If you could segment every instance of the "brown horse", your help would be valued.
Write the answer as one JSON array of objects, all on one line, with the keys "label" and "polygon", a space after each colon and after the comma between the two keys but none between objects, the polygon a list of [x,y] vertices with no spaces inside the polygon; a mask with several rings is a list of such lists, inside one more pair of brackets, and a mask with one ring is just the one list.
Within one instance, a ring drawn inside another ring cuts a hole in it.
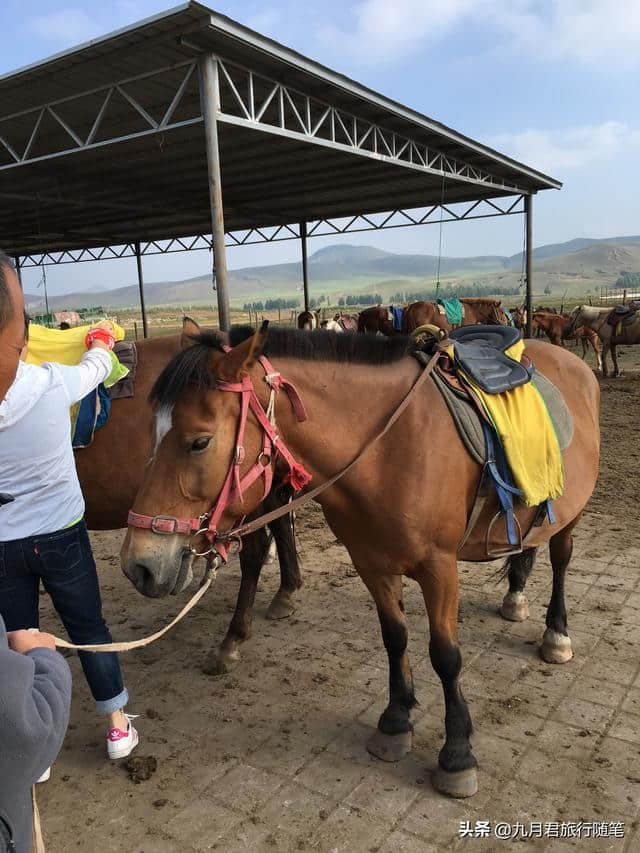
[{"label": "brown horse", "polygon": [[[196,323],[186,318],[183,322],[183,335],[160,337],[139,342],[134,397],[113,400],[109,420],[95,434],[92,446],[76,452],[76,466],[86,504],[87,527],[94,530],[126,528],[128,508],[132,505],[143,478],[151,453],[152,410],[147,400],[151,387],[171,358],[192,341],[191,336],[201,332]],[[247,538],[240,555],[242,577],[235,611],[226,636],[217,652],[212,652],[212,659],[207,665],[207,672],[224,672],[239,660],[239,647],[251,634],[252,610],[260,573],[267,554],[268,538],[264,529]],[[281,575],[281,585],[267,612],[267,618],[277,619],[289,616],[293,611],[293,595],[302,584],[289,516],[276,520],[271,528],[277,545]],[[289,497],[273,493],[266,498],[265,506],[273,510]]]},{"label": "brown horse", "polygon": [[368,308],[363,309],[358,316],[357,332],[361,334],[370,333],[375,334],[379,332],[388,337],[400,335],[399,331],[395,329],[387,308],[382,306],[373,306]]},{"label": "brown horse", "polygon": [[533,314],[532,327],[533,333],[541,329],[553,344],[564,346],[564,340],[576,340],[580,342],[582,347],[582,358],[585,359],[590,343],[595,355],[597,369],[602,368],[600,339],[595,331],[584,326],[576,328],[572,333],[571,328],[571,320],[568,314],[562,314],[537,311]]},{"label": "brown horse", "polygon": [[[481,477],[481,468],[467,453],[435,383],[428,377],[402,416],[344,477],[317,497],[331,529],[348,550],[354,565],[375,600],[390,668],[390,701],[367,748],[385,760],[397,760],[410,750],[412,726],[409,715],[416,702],[407,650],[407,626],[403,603],[403,576],[418,582],[422,590],[430,622],[430,658],[444,690],[446,738],[433,784],[452,796],[470,796],[477,788],[477,763],[470,746],[471,720],[459,683],[461,660],[457,631],[458,597],[457,560],[486,560],[486,531],[498,505],[489,499],[471,536],[459,550]],[[156,412],[166,429],[133,507],[142,514],[170,513],[186,519],[208,512],[220,493],[234,455],[240,411],[239,394],[218,383],[235,383],[248,376],[264,409],[270,393],[258,355],[263,349],[277,370],[298,388],[309,417],[300,424],[285,394],[278,396],[275,414],[279,439],[320,484],[358,455],[404,399],[422,369],[414,359],[406,356],[406,338],[306,333],[264,329],[225,354],[214,337],[205,337],[167,366],[154,389]],[[574,419],[574,439],[564,454],[565,492],[554,504],[555,525],[533,526],[538,508],[517,507],[517,518],[526,535],[525,552],[509,558],[509,592],[505,599],[511,618],[523,618],[523,589],[537,546],[549,541],[554,584],[541,652],[546,659],[562,662],[571,657],[564,599],[564,579],[572,549],[572,532],[595,486],[599,457],[599,388],[592,371],[570,352],[543,342],[528,341],[527,354],[563,394]],[[121,554],[124,573],[146,595],[165,595],[177,582],[186,541],[181,535],[159,537],[150,531],[130,526]],[[261,458],[262,430],[253,414],[247,420],[241,476]],[[227,530],[260,500],[260,484],[245,490],[244,503],[231,503],[220,518],[220,529]]]},{"label": "brown horse", "polygon": [[[441,312],[437,303],[422,301],[418,301],[410,304],[404,311],[402,325],[402,334],[409,334],[419,327],[427,324],[434,325],[449,333],[454,327],[448,321],[446,315]],[[501,300],[478,298],[463,298],[459,300],[464,307],[463,326],[481,324],[508,325],[508,319],[501,307]]]}]

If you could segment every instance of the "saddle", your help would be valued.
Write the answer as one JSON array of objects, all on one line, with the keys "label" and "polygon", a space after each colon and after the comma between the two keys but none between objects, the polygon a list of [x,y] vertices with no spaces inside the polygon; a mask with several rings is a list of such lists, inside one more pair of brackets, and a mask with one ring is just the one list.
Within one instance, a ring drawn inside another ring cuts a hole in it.
[{"label": "saddle", "polygon": [[623,327],[629,325],[634,319],[636,314],[640,308],[640,301],[632,301],[628,306],[622,305],[616,306],[607,317],[607,323],[612,326],[617,326],[621,324]]},{"label": "saddle", "polygon": [[526,366],[507,355],[505,351],[514,345],[520,338],[519,330],[511,326],[475,325],[460,328],[451,332],[448,337],[453,343],[455,365],[470,377],[473,383],[488,394],[499,394],[525,384],[531,380],[532,371]]},{"label": "saddle", "polygon": [[108,389],[108,393],[111,400],[125,398],[134,396],[134,392],[137,364],[137,347],[134,341],[122,341],[115,343],[114,352],[120,361],[129,371],[126,376]]}]

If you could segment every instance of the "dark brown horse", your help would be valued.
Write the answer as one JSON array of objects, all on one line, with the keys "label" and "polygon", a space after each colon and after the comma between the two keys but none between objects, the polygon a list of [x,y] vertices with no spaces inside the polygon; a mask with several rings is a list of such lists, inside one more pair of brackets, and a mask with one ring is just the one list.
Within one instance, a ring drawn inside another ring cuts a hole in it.
[{"label": "dark brown horse", "polygon": [[[409,751],[411,739],[410,711],[416,702],[407,651],[407,626],[403,603],[403,576],[418,582],[422,590],[430,623],[430,657],[444,690],[446,738],[433,784],[452,796],[470,796],[477,788],[476,761],[470,746],[471,720],[460,686],[461,656],[458,641],[458,560],[486,560],[486,531],[498,505],[490,498],[472,535],[459,550],[482,472],[466,451],[436,385],[428,378],[403,415],[348,473],[318,498],[332,532],[345,544],[357,570],[376,602],[390,669],[390,701],[367,748],[379,757],[394,761]],[[208,512],[218,498],[234,455],[240,411],[239,395],[218,385],[249,378],[264,409],[270,394],[258,356],[263,348],[277,370],[297,387],[308,411],[308,420],[300,424],[285,394],[279,395],[274,412],[280,439],[318,484],[324,482],[356,456],[404,399],[422,369],[413,358],[405,357],[407,341],[403,338],[303,333],[285,329],[263,330],[225,354],[215,339],[207,336],[168,365],[153,390],[157,413],[166,427],[133,508],[145,515],[168,513],[186,519]],[[574,420],[574,437],[564,454],[565,492],[554,504],[555,525],[532,526],[538,510],[519,505],[516,512],[522,531],[528,531],[524,553],[509,558],[509,603],[512,618],[522,618],[524,584],[538,546],[549,541],[554,583],[541,653],[547,659],[563,663],[571,657],[564,598],[564,577],[572,552],[572,532],[595,486],[599,461],[599,388],[592,371],[569,351],[541,342],[529,341],[526,353],[564,396]],[[147,595],[165,595],[177,582],[186,541],[181,535],[159,537],[151,531],[130,527],[122,548],[123,572]],[[261,457],[263,429],[252,415],[247,422],[242,477]],[[260,484],[246,490],[243,503],[230,504],[220,520],[220,529],[227,530],[260,500]]]},{"label": "dark brown horse", "polygon": [[357,330],[359,334],[370,333],[375,334],[379,332],[384,335],[389,337],[401,334],[395,329],[387,308],[382,306],[372,306],[361,311],[358,317],[358,321]]},{"label": "dark brown horse", "polygon": [[[155,338],[138,343],[138,361],[134,396],[113,401],[109,418],[104,427],[96,432],[92,446],[76,452],[76,465],[86,504],[86,517],[89,528],[95,530],[126,528],[128,512],[140,487],[151,453],[152,411],[147,399],[152,386],[166,365],[201,329],[192,321],[186,318],[183,322],[183,336],[178,335]],[[252,611],[259,576],[267,554],[268,540],[267,533],[263,530],[245,539],[240,556],[242,577],[235,611],[226,636],[217,652],[212,651],[212,659],[205,668],[210,672],[224,672],[239,660],[239,645],[251,635]],[[293,595],[302,584],[289,516],[285,516],[271,525],[280,561],[281,584],[267,612],[267,618],[277,619],[289,616],[293,611]],[[274,509],[288,499],[288,493],[281,497],[275,491],[265,500],[265,508]]]},{"label": "dark brown horse", "polygon": [[580,342],[582,347],[582,358],[585,359],[590,344],[595,354],[597,368],[602,370],[601,349],[600,340],[596,332],[583,325],[571,331],[571,320],[568,314],[550,313],[542,311],[536,311],[533,316],[532,325],[532,334],[541,329],[551,342],[560,346],[564,346],[564,340],[576,340]]},{"label": "dark brown horse", "polygon": [[[436,326],[448,333],[455,327],[449,323],[445,314],[437,303],[424,301],[419,301],[410,304],[404,311],[402,325],[403,334],[409,334],[419,327],[427,324]],[[489,324],[508,325],[508,319],[501,307],[501,300],[478,298],[464,298],[460,299],[464,309],[464,314],[461,325]]]}]

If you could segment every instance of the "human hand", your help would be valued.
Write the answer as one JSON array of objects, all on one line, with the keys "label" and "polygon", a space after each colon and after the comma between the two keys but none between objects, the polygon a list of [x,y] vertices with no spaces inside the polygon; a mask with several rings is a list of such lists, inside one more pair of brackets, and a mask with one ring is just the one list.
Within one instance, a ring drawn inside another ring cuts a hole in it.
[{"label": "human hand", "polygon": [[23,654],[35,648],[47,648],[51,650],[55,650],[55,638],[50,634],[33,629],[31,630],[20,630],[7,632],[7,638],[10,648],[14,651]]}]

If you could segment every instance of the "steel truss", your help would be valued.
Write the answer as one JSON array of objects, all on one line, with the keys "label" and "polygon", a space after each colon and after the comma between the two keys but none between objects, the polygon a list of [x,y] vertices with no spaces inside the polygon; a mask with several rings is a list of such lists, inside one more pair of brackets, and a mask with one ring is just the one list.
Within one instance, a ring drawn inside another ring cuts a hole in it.
[{"label": "steel truss", "polygon": [[[352,217],[330,220],[319,220],[307,223],[307,237],[315,237],[348,234],[405,227],[524,214],[524,195],[496,200],[480,200],[462,205],[432,205],[427,208],[393,211],[381,214],[356,215]],[[33,254],[20,257],[20,268],[137,257],[136,244],[132,242],[123,245]],[[288,224],[226,233],[225,245],[229,247],[261,244],[302,239],[300,224]],[[196,236],[141,242],[139,253],[143,256],[175,253],[198,250],[212,250],[212,239],[210,234],[201,234]]]},{"label": "steel truss", "polygon": [[[187,118],[174,119],[195,72],[198,60],[192,59],[23,111],[0,117],[0,151],[9,162],[0,162],[0,172],[33,163],[168,131],[203,122],[200,103]],[[442,176],[503,192],[521,193],[523,189],[478,167],[449,156],[415,139],[396,133],[284,84],[217,57],[221,106],[218,121],[323,146],[434,175]],[[173,96],[160,117],[152,115],[158,110],[157,105],[144,104],[141,97],[130,90],[143,81],[162,82],[163,76]],[[128,122],[135,118],[142,128],[123,132],[122,119],[114,124],[109,109],[115,98],[129,106]],[[45,119],[53,120],[57,135],[46,131]],[[74,110],[83,114],[81,123]]]},{"label": "steel truss", "polygon": [[[28,110],[0,117],[0,149],[9,154],[9,162],[0,163],[0,171],[6,170],[75,153],[203,122],[199,106],[193,115],[175,121],[175,115],[182,102],[197,65],[195,60],[188,61],[166,67],[59,100]],[[164,81],[172,92],[172,97],[159,119],[154,118],[149,107],[142,104],[140,98],[129,91],[132,84],[147,80]],[[123,133],[123,115],[120,109],[119,121],[113,123],[109,108],[116,98],[129,105],[128,124],[134,119],[143,127],[132,132]],[[64,131],[63,142],[44,130],[46,118],[53,119],[56,129]],[[67,114],[77,108],[82,114],[81,128],[78,119]],[[176,72],[180,82],[175,86]]]},{"label": "steel truss", "polygon": [[391,131],[277,81],[257,74],[250,70],[217,57],[220,85],[221,109],[218,121],[268,132],[306,142],[310,142],[418,170],[435,175],[446,175],[478,185],[509,192],[522,192],[524,188],[509,184],[505,180],[475,166],[453,158],[419,141]]}]

